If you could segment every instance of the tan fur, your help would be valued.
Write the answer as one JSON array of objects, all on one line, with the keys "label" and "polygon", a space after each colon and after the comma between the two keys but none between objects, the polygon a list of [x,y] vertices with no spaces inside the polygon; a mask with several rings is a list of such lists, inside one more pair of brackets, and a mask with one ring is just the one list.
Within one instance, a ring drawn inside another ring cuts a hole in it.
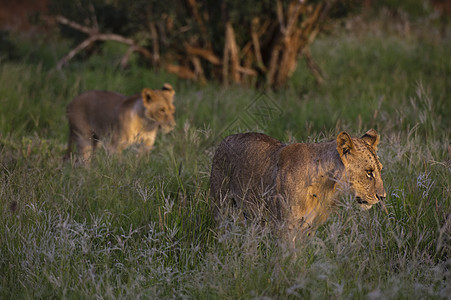
[{"label": "tan fur", "polygon": [[99,141],[102,141],[111,152],[120,152],[127,147],[133,144],[141,146],[141,152],[147,152],[152,149],[157,133],[160,128],[166,133],[171,131],[176,124],[174,118],[175,108],[173,104],[174,91],[171,85],[166,83],[161,90],[152,90],[148,88],[144,88],[141,93],[129,97],[108,91],[88,91],[76,97],[67,107],[67,115],[69,122],[69,135],[68,148],[65,160],[71,156],[74,144],[76,144],[80,158],[84,161],[89,160]]},{"label": "tan fur", "polygon": [[337,192],[349,185],[363,209],[368,209],[386,195],[381,176],[382,166],[376,154],[379,136],[373,128],[360,138],[352,138],[345,132],[340,133],[334,141],[320,143],[298,143],[286,145],[266,135],[257,133],[247,133],[232,135],[224,139],[217,149],[213,159],[210,182],[211,195],[214,200],[213,204],[217,215],[227,207],[234,206],[242,210],[246,217],[268,217],[273,221],[282,221],[289,229],[302,230],[309,228],[315,228],[326,220],[332,208],[336,204]]}]

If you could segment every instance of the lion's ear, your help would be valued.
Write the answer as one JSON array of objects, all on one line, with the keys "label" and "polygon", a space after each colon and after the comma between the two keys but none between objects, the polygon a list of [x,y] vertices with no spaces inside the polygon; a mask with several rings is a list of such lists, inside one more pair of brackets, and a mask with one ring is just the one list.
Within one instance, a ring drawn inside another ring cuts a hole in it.
[{"label": "lion's ear", "polygon": [[371,129],[365,133],[362,137],[363,140],[369,145],[373,147],[373,149],[377,150],[377,146],[379,143],[380,139],[380,135],[373,129]]},{"label": "lion's ear", "polygon": [[153,91],[152,90],[148,88],[144,88],[142,91],[141,95],[143,100],[143,102],[148,103],[150,103],[152,100],[153,95]]},{"label": "lion's ear", "polygon": [[167,83],[165,83],[162,88],[163,91],[169,92],[169,93],[172,98],[175,94],[175,92],[171,84]]},{"label": "lion's ear", "polygon": [[336,140],[337,144],[337,150],[343,161],[343,159],[347,154],[352,153],[353,150],[354,152],[354,144],[349,134],[345,132],[341,132],[338,136]]}]

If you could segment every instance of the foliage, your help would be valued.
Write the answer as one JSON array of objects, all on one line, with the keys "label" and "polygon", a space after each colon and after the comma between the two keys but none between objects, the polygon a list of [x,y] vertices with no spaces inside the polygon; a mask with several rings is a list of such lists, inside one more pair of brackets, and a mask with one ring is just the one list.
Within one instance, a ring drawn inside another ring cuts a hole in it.
[{"label": "foliage", "polygon": [[[203,83],[212,78],[227,84],[234,83],[266,85],[271,88],[279,88],[284,86],[296,67],[298,58],[311,44],[321,29],[321,25],[328,17],[329,11],[337,5],[340,17],[346,14],[346,5],[331,0],[311,1],[282,0],[274,1],[207,1],[186,0],[172,1],[168,4],[157,1],[107,1],[103,0],[74,2],[67,1],[51,1],[49,13],[54,16],[56,21],[64,25],[61,33],[72,38],[79,44],[67,55],[68,59],[86,49],[85,54],[98,51],[95,41],[112,40],[123,42],[130,46],[129,51],[138,51],[156,68],[162,68],[183,78],[197,80]],[[128,60],[129,54],[124,54],[123,67]],[[349,0],[343,3],[354,3]]]},{"label": "foliage", "polygon": [[[298,298],[447,298],[451,292],[451,212],[450,123],[450,87],[451,61],[449,36],[435,37],[422,25],[407,38],[395,31],[381,35],[379,26],[362,28],[361,32],[322,37],[312,48],[328,78],[319,88],[312,75],[297,70],[285,90],[264,94],[282,110],[262,123],[248,121],[246,110],[262,92],[234,86],[227,89],[210,83],[202,87],[163,72],[153,72],[134,63],[125,71],[116,70],[110,62],[119,58],[109,42],[103,55],[93,54],[85,64],[73,64],[60,72],[29,61],[4,61],[0,68],[0,226],[0,298]],[[360,211],[351,197],[344,196],[336,213],[318,231],[316,235],[299,242],[293,251],[266,227],[230,221],[222,227],[216,225],[211,216],[208,195],[208,181],[212,153],[219,139],[230,130],[259,130],[285,141],[322,141],[334,137],[341,129],[357,135],[372,127],[382,133],[379,155],[384,167],[383,176],[388,195],[388,216],[377,206],[366,212]],[[159,136],[154,150],[148,157],[138,158],[131,149],[120,159],[99,150],[90,167],[61,163],[68,131],[64,112],[66,104],[79,92],[89,89],[105,89],[131,95],[143,87],[159,87],[168,81],[175,87],[178,128],[168,136]]]},{"label": "foliage", "polygon": [[432,10],[431,3],[435,1],[410,0],[402,0],[404,1],[396,0],[382,0],[380,1],[372,1],[373,8],[377,11],[377,10],[386,9],[395,13],[403,13],[408,15],[412,19],[424,18],[431,14]]}]

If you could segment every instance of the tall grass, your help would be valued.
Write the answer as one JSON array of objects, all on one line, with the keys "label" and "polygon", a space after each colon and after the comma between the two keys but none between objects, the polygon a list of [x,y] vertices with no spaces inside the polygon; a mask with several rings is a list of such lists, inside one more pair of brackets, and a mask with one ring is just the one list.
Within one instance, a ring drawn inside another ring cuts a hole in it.
[{"label": "tall grass", "polygon": [[[365,34],[344,33],[319,39],[311,50],[328,77],[324,86],[316,86],[312,77],[301,68],[295,74],[288,89],[265,95],[282,110],[263,123],[241,118],[234,127],[229,127],[262,92],[238,87],[222,88],[212,83],[204,87],[177,80],[170,75],[151,72],[136,65],[125,71],[116,70],[104,57],[94,57],[84,65],[73,64],[60,73],[44,64],[1,62],[0,71],[0,298],[258,298],[263,297],[286,298],[447,298],[451,293],[451,171],[449,154],[451,117],[450,84],[451,67],[450,40],[446,36],[440,39],[405,38],[393,33],[383,36],[369,32]],[[230,131],[256,130],[263,131],[285,141],[323,141],[346,129],[353,135],[362,134],[371,127],[377,128],[382,138],[378,154],[384,166],[383,176],[388,195],[388,216],[377,206],[368,211],[360,211],[350,196],[343,197],[340,207],[312,238],[301,239],[293,250],[264,226],[232,221],[219,228],[213,220],[208,199],[208,179],[214,147],[222,136]],[[122,157],[112,157],[100,148],[89,167],[61,163],[68,131],[64,113],[66,104],[81,91],[88,89],[105,89],[131,94],[145,86],[157,88],[170,81],[175,86],[178,127],[171,134],[158,137],[155,149],[149,156],[138,158],[133,150],[126,151]]]}]

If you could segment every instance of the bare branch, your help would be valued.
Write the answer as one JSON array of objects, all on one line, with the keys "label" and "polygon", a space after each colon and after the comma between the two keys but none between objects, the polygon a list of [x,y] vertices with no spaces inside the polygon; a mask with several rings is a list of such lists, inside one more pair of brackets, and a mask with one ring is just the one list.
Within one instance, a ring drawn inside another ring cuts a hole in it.
[{"label": "bare branch", "polygon": [[292,1],[289,5],[287,13],[287,22],[285,35],[289,35],[293,33],[299,20],[299,16],[304,6],[305,5],[297,1]]},{"label": "bare branch", "polygon": [[261,55],[261,51],[258,33],[257,32],[259,23],[259,19],[255,16],[252,20],[251,30],[251,34],[253,45],[255,57],[257,61],[257,65],[261,70],[265,72],[267,70],[263,62],[262,56]]},{"label": "bare branch", "polygon": [[130,46],[122,58],[120,64],[123,68],[127,63],[132,52],[138,52],[150,59],[154,59],[154,56],[146,49],[140,46],[136,45],[135,40],[116,34],[99,34],[97,28],[90,28],[81,25],[75,22],[71,21],[64,17],[60,15],[55,17],[56,21],[62,24],[70,27],[85,33],[89,35],[89,37],[72,50],[64,57],[57,63],[57,69],[61,69],[67,62],[84,49],[90,45],[97,41],[114,41],[125,44]]},{"label": "bare branch", "polygon": [[[271,24],[272,24],[270,20],[265,20],[265,21],[261,27],[257,30],[256,29],[257,38],[260,39],[262,35],[266,32]],[[242,56],[246,56],[248,52],[251,48],[253,45],[253,41],[251,37],[251,40],[247,42],[245,46],[242,49],[240,55]]]},{"label": "bare branch", "polygon": [[61,70],[64,65],[71,59],[80,52],[84,49],[90,45],[95,42],[96,39],[94,35],[93,37],[89,37],[89,38],[85,40],[76,47],[73,49],[64,57],[57,63],[57,69],[60,70]]},{"label": "bare branch", "polygon": [[277,6],[277,15],[281,31],[281,32],[285,34],[286,32],[286,28],[284,20],[283,12],[283,8],[280,0],[277,0],[276,4]]},{"label": "bare branch", "polygon": [[123,57],[122,58],[120,64],[121,68],[125,68],[127,66],[129,58],[133,52],[138,52],[142,54],[144,56],[149,59],[153,59],[153,55],[146,49],[137,45],[131,45],[127,50]]},{"label": "bare branch", "polygon": [[229,20],[226,25],[226,31],[225,35],[226,37],[225,44],[226,52],[228,57],[224,59],[224,63],[223,68],[228,68],[227,64],[230,58],[230,73],[232,77],[233,82],[238,83],[240,79],[238,70],[240,66],[239,67],[238,48],[236,42],[234,30]]},{"label": "bare branch", "polygon": [[130,57],[134,50],[133,48],[135,47],[131,46],[127,49],[127,50],[125,54],[123,56],[120,63],[120,67],[123,69],[128,65],[128,61]]},{"label": "bare branch", "polygon": [[206,83],[206,79],[204,75],[204,73],[200,60],[197,56],[193,56],[191,60],[192,64],[193,64],[196,77],[201,83],[201,84],[205,84]]},{"label": "bare branch", "polygon": [[188,68],[187,67],[170,64],[169,64],[164,67],[166,67],[166,71],[170,73],[174,73],[175,74],[181,78],[188,79],[196,79],[196,74]]},{"label": "bare branch", "polygon": [[191,9],[193,15],[195,19],[199,26],[201,32],[201,36],[203,40],[206,44],[207,49],[212,49],[211,44],[208,38],[207,31],[204,21],[198,9],[198,5],[196,1],[197,0],[189,0],[187,1]]},{"label": "bare branch", "polygon": [[150,32],[151,32],[153,51],[153,59],[152,57],[153,63],[154,65],[158,65],[160,61],[159,47],[158,34],[155,22],[151,22],[149,26]]},{"label": "bare branch", "polygon": [[96,34],[98,31],[94,28],[90,28],[79,24],[75,22],[69,20],[63,16],[59,15],[57,15],[56,17],[55,15],[55,20],[61,24],[65,25],[77,30],[85,33],[89,35]]},{"label": "bare branch", "polygon": [[96,37],[97,40],[108,41],[108,40],[123,43],[131,46],[135,46],[135,43],[133,39],[123,37],[123,36],[115,34],[97,34],[99,35],[95,35],[92,37]]},{"label": "bare branch", "polygon": [[88,7],[92,17],[93,28],[98,32],[99,28],[98,21],[97,19],[94,5],[91,2]]},{"label": "bare branch", "polygon": [[318,84],[322,84],[324,80],[324,76],[322,71],[318,64],[315,61],[313,57],[309,48],[310,47],[306,47],[303,51],[303,53],[307,63],[307,65],[310,70],[315,77]]},{"label": "bare branch", "polygon": [[237,69],[238,72],[241,73],[246,74],[244,75],[257,76],[258,74],[259,73],[255,70],[254,69],[241,66],[238,66]]},{"label": "bare branch", "polygon": [[210,50],[208,50],[200,48],[193,47],[186,43],[184,44],[185,48],[188,54],[195,55],[199,56],[205,59],[211,63],[215,65],[219,65],[221,64],[221,60]]}]

